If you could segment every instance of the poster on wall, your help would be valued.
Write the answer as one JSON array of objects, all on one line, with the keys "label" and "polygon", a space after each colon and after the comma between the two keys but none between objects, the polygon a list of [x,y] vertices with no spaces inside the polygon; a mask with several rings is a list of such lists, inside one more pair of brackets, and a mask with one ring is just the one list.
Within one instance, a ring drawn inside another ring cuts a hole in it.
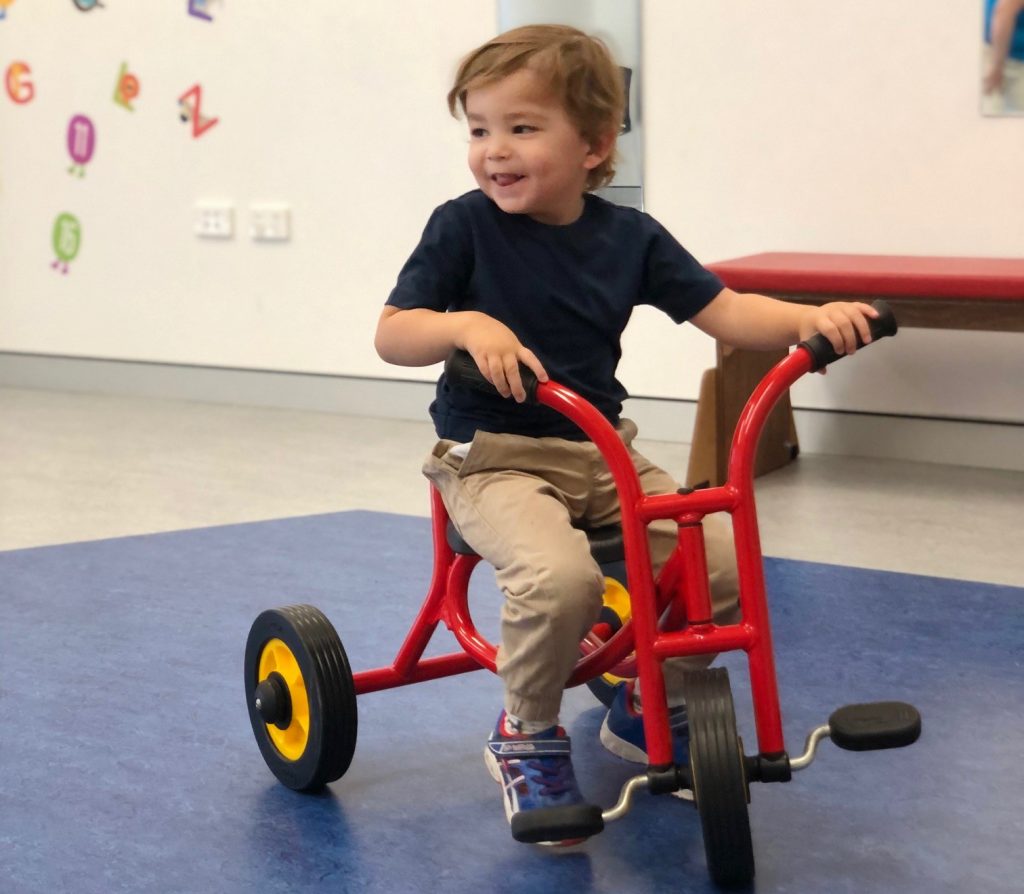
[{"label": "poster on wall", "polygon": [[54,222],[52,233],[52,244],[56,258],[51,264],[52,269],[59,270],[66,275],[69,269],[69,264],[78,254],[81,244],[81,226],[79,220],[72,214],[65,212],[58,215]]},{"label": "poster on wall", "polygon": [[981,0],[983,7],[982,75],[981,84],[981,113],[986,117],[1024,116],[1024,0]]}]

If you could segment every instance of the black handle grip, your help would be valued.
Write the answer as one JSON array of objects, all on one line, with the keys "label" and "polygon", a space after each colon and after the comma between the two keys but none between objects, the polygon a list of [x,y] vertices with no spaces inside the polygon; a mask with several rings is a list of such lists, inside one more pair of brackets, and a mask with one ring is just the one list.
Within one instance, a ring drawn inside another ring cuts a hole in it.
[{"label": "black handle grip", "polygon": [[[483,376],[469,352],[460,349],[452,352],[445,362],[444,371],[448,384],[454,388],[468,388],[492,395],[499,395],[497,389]],[[526,403],[537,403],[536,392],[538,381],[536,374],[521,362],[519,370],[526,397]]]},{"label": "black handle grip", "polygon": [[[870,305],[879,312],[878,318],[868,318],[869,327],[872,337],[872,343],[883,337],[894,335],[898,332],[898,325],[894,314],[889,304],[882,299],[878,299]],[[814,363],[812,370],[817,371],[846,355],[837,353],[828,339],[823,335],[819,333],[800,343],[800,346],[806,348],[813,358]],[[857,342],[858,348],[865,347],[858,333]]]}]

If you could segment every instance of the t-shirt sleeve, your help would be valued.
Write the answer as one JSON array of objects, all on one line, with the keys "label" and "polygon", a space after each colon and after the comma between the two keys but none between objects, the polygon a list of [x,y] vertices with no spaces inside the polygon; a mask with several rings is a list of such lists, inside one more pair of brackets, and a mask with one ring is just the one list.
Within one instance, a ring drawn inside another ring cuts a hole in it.
[{"label": "t-shirt sleeve", "polygon": [[652,305],[665,312],[677,323],[683,323],[699,312],[722,291],[724,285],[717,275],[706,269],[660,224],[655,224],[648,246],[646,261],[644,291],[644,303]]},{"label": "t-shirt sleeve", "polygon": [[396,284],[385,304],[402,309],[425,308],[442,312],[453,306],[464,293],[472,270],[472,239],[453,202],[449,202],[435,209],[427,223],[419,243],[399,273]]}]

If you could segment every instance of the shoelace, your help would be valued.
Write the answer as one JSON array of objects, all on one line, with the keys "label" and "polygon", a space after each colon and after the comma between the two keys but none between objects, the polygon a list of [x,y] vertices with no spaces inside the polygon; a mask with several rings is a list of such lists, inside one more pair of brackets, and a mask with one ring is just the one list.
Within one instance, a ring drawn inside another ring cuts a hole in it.
[{"label": "shoelace", "polygon": [[531,772],[532,780],[541,785],[541,794],[555,796],[571,792],[575,789],[575,782],[569,760],[563,757],[549,757],[524,761],[525,765]]}]

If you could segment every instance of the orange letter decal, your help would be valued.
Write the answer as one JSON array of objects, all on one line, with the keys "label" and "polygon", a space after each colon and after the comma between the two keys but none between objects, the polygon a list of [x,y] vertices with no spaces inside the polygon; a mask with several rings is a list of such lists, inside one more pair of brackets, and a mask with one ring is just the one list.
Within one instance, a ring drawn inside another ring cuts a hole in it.
[{"label": "orange letter decal", "polygon": [[22,76],[30,74],[31,70],[26,62],[14,62],[7,68],[5,79],[6,90],[12,101],[18,104],[26,104],[34,98],[34,84],[27,80],[22,80]]}]

